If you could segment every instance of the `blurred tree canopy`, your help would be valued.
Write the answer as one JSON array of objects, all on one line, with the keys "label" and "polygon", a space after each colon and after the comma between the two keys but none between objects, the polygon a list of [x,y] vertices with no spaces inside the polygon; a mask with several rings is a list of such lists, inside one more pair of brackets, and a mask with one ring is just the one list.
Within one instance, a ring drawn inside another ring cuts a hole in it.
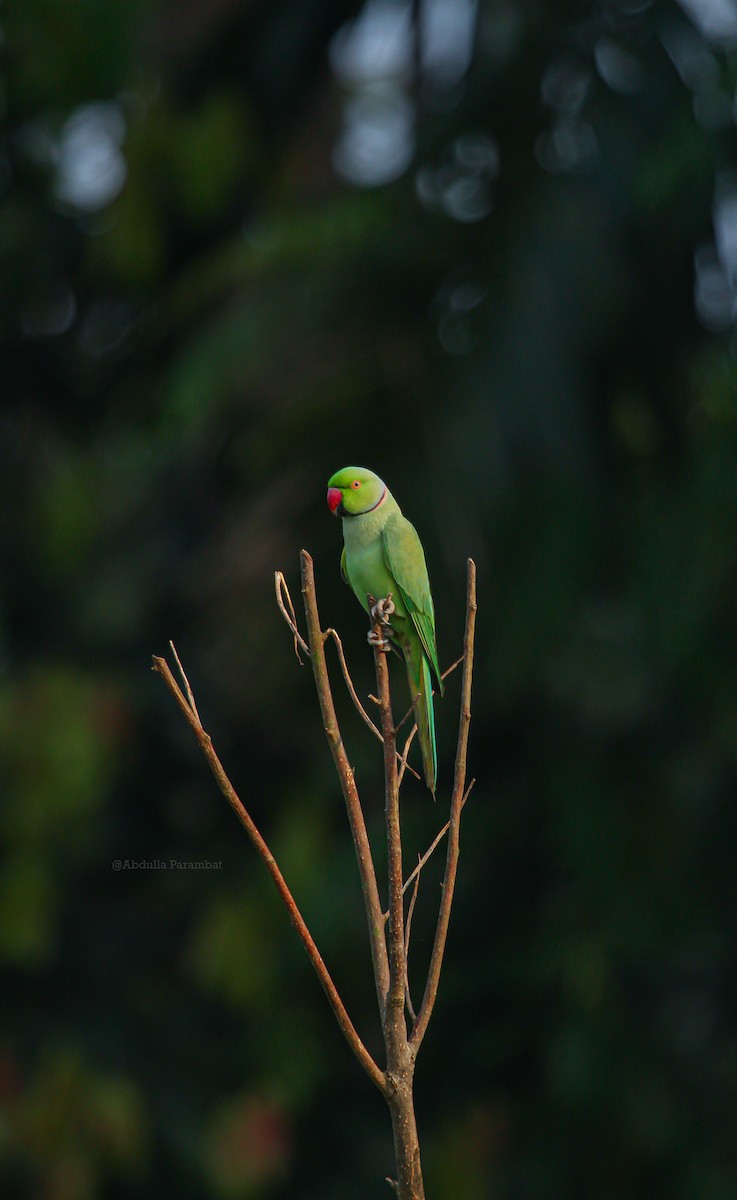
[{"label": "blurred tree canopy", "polygon": [[[382,472],[424,539],[436,596],[441,657],[449,663],[461,647],[465,556],[480,563],[479,638],[471,764],[478,781],[466,810],[458,896],[437,1012],[418,1067],[417,1102],[429,1197],[470,1200],[729,1200],[737,1193],[737,894],[735,870],[737,755],[737,401],[733,332],[737,311],[736,8],[710,0],[563,0],[270,0],[127,0],[11,0],[3,8],[0,168],[1,550],[0,1192],[18,1200],[175,1197],[309,1200],[380,1195],[391,1160],[389,1122],[343,1045],[268,882],[148,664],[174,638],[191,676],[206,727],[282,865],[362,1034],[379,1051],[358,881],[307,671],[299,669],[272,597],[275,567],[296,578],[299,547],[314,552],[323,621],[340,628],[364,692],[371,669],[360,612],[338,579],[339,532],[323,504],[327,476],[350,461]],[[440,708],[441,785],[437,809],[412,781],[403,799],[409,858],[428,844],[441,820],[454,747],[457,682]],[[345,732],[373,829],[381,823],[381,766],[373,744],[345,706]],[[419,960],[428,946],[439,877],[427,869],[413,930]]]}]

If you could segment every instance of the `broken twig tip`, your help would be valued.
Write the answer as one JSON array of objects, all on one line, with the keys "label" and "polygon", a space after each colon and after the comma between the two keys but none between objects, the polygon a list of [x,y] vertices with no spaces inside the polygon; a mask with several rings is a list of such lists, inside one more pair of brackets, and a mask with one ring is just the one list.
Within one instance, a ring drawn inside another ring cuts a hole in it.
[{"label": "broken twig tip", "polygon": [[173,640],[169,639],[169,644],[183,683],[188,703],[190,708],[197,720],[201,726],[201,722],[192,690],[189,681],[178,654]]},{"label": "broken twig tip", "polygon": [[304,665],[300,652],[300,647],[307,657],[311,656],[310,647],[300,633],[296,621],[296,615],[287,583],[283,572],[275,571],[275,592],[278,607],[293,636],[294,642],[294,651],[300,666]]}]

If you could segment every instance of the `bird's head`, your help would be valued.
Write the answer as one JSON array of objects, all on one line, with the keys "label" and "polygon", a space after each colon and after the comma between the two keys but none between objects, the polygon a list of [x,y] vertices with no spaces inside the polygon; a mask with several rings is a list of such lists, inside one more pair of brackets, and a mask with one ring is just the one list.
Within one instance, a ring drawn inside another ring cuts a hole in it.
[{"label": "bird's head", "polygon": [[387,494],[386,486],[376,474],[364,468],[358,467],[346,467],[334,474],[328,482],[327,502],[331,512],[342,517],[359,515],[377,508]]}]

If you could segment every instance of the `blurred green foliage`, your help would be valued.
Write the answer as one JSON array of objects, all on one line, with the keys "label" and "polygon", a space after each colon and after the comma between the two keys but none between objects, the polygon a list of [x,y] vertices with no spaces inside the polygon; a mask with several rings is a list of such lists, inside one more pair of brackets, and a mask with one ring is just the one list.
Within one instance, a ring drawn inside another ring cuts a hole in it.
[{"label": "blurred green foliage", "polygon": [[[349,461],[381,471],[424,538],[436,597],[441,657],[449,663],[461,647],[465,556],[480,564],[479,637],[471,760],[477,782],[466,810],[458,895],[438,1006],[418,1069],[417,1102],[429,1197],[477,1200],[731,1200],[737,1190],[736,674],[737,389],[735,385],[735,30],[704,6],[652,2],[458,4],[439,40],[429,29],[444,6],[422,0],[423,74],[416,78],[408,7],[320,0],[139,3],[26,0],[3,7],[3,122],[0,143],[0,334],[3,355],[0,676],[0,1194],[13,1200],[159,1197],[320,1200],[379,1195],[392,1165],[388,1119],[345,1048],[269,884],[148,662],[175,639],[225,765],[277,855],[361,1032],[379,1054],[374,995],[353,856],[310,682],[273,602],[273,569],[286,570],[296,598],[298,549],[314,553],[323,622],[340,628],[362,692],[372,686],[361,613],[338,579],[339,532],[323,504],[327,476]],[[437,809],[410,779],[404,804],[408,862],[429,843],[443,818],[455,740],[456,679],[439,711],[441,787]],[[344,732],[377,841],[381,831],[381,768],[375,745],[345,702]],[[441,863],[427,866],[413,927],[415,994],[423,985]],[[460,12],[472,13],[473,51],[464,58]]]}]

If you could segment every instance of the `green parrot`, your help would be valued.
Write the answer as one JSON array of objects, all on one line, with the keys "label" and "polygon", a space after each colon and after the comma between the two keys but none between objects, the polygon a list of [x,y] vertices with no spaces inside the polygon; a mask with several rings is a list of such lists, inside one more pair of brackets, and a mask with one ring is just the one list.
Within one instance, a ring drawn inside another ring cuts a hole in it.
[{"label": "green parrot", "polygon": [[421,750],[425,780],[434,797],[437,778],[437,758],[432,690],[434,673],[442,696],[443,686],[438,662],[433,604],[423,548],[415,528],[403,515],[397,502],[382,480],[374,473],[362,467],[346,467],[333,475],[328,482],[327,502],[331,512],[342,517],[344,548],[341,558],[341,574],[368,613],[367,593],[379,600],[392,599],[376,614],[385,626],[392,647],[404,657]]}]

